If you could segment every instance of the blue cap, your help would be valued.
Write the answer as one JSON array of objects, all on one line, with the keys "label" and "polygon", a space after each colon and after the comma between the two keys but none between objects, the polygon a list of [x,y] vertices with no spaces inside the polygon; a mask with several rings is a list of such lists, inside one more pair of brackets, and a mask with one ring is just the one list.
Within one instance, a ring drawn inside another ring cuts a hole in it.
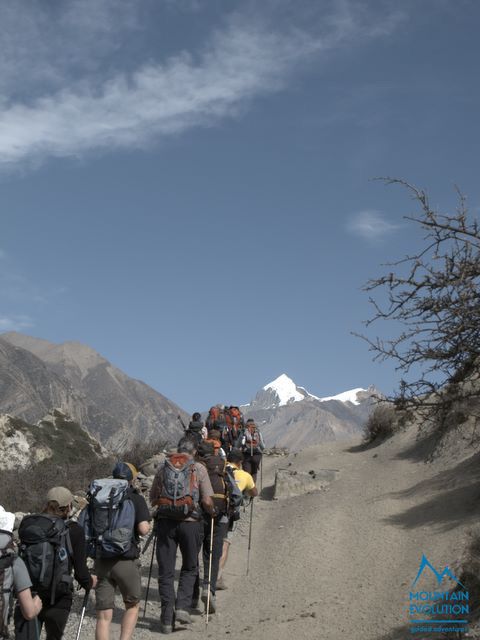
[{"label": "blue cap", "polygon": [[133,474],[131,469],[127,463],[119,461],[116,464],[112,472],[112,476],[116,479],[124,479],[128,481],[133,480]]}]

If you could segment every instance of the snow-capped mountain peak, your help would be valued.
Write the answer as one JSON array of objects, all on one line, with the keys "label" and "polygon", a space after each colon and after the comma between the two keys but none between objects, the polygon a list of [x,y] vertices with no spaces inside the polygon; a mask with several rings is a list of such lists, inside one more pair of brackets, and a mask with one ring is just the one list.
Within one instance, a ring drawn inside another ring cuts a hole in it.
[{"label": "snow-capped mountain peak", "polygon": [[282,406],[292,402],[303,400],[306,396],[299,392],[296,385],[291,378],[289,378],[286,374],[282,374],[263,388],[264,391],[273,391],[278,397],[278,406]]}]

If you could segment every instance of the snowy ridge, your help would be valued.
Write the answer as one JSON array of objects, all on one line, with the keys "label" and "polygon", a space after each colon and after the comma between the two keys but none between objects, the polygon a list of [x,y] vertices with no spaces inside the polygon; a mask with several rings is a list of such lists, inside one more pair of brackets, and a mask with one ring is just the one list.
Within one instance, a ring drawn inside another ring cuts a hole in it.
[{"label": "snowy ridge", "polygon": [[359,405],[360,403],[357,396],[358,392],[363,392],[366,390],[362,388],[356,388],[330,397],[318,398],[322,402],[327,402],[325,401],[335,400],[343,402],[349,402],[355,405]]}]

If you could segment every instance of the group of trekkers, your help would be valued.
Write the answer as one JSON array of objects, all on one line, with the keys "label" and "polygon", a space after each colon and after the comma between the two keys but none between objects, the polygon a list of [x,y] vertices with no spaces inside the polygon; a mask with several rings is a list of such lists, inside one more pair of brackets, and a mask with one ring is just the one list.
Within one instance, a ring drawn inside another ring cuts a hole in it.
[{"label": "group of trekkers", "polygon": [[[96,640],[108,640],[116,590],[120,591],[125,608],[121,624],[120,640],[128,640],[133,637],[142,598],[140,552],[140,539],[150,533],[142,553],[153,543],[144,614],[146,610],[154,553],[158,564],[158,583],[161,607],[159,631],[164,634],[172,633],[176,625],[189,625],[201,601],[207,618],[217,610],[216,590],[226,587],[222,573],[243,504],[248,500],[253,517],[253,498],[257,496],[256,479],[265,443],[254,421],[244,420],[239,408],[217,405],[210,410],[205,425],[196,412],[175,449],[166,453],[164,462],[159,466],[149,493],[152,515],[145,499],[135,487],[137,469],[130,463],[118,461],[113,469],[111,478],[94,480],[88,488],[87,503],[76,521],[71,518],[74,496],[66,487],[54,487],[47,492],[43,512],[24,516],[18,529],[18,543],[13,538],[15,515],[0,509],[0,639],[7,638],[12,609],[16,640],[38,640],[44,626],[47,640],[62,640],[73,601],[73,576],[85,593],[76,639],[79,638],[90,591],[95,590]],[[182,561],[177,591],[174,586],[175,566],[178,547]],[[87,558],[94,558],[93,573],[89,569]],[[199,555],[203,558],[203,576],[200,575]],[[14,609],[12,605],[14,594],[17,600]]]}]

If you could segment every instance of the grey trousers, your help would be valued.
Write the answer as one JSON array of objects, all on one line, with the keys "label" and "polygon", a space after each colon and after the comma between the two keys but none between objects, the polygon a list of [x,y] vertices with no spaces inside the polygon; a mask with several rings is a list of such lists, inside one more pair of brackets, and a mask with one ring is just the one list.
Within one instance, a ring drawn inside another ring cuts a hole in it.
[{"label": "grey trousers", "polygon": [[[163,518],[159,518],[157,526],[157,541],[156,554],[159,571],[158,580],[161,605],[161,622],[168,625],[173,624],[174,609],[188,610],[191,604],[194,587],[198,571],[198,554],[203,537],[203,522],[191,522],[170,520]],[[182,563],[176,597],[174,586],[176,553],[179,546],[182,557]]]}]

